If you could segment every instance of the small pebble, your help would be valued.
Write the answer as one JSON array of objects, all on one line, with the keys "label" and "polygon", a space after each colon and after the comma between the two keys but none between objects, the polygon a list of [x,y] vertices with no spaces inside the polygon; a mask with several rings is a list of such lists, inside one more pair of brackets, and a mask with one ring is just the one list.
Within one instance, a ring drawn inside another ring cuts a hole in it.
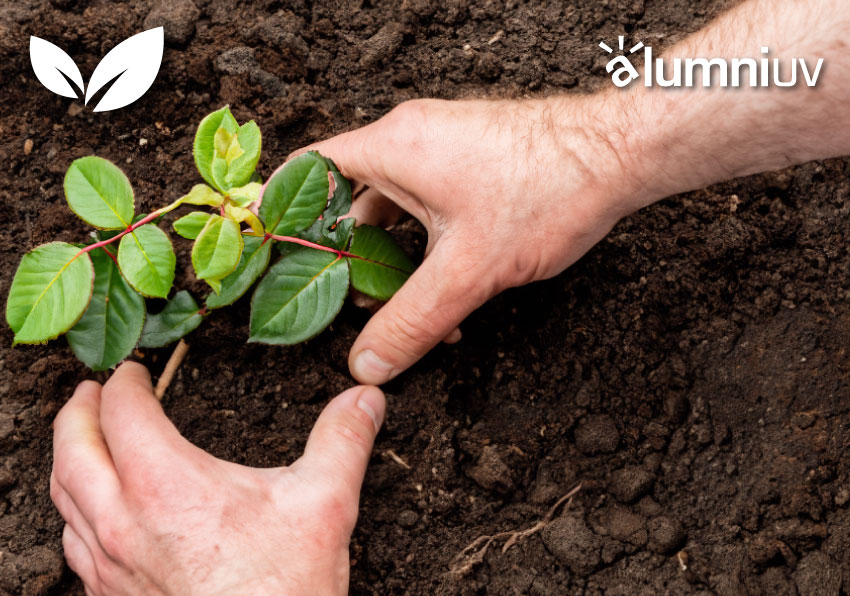
[{"label": "small pebble", "polygon": [[415,511],[409,510],[405,510],[400,513],[398,519],[398,524],[403,527],[410,527],[416,524],[418,520],[418,516]]}]

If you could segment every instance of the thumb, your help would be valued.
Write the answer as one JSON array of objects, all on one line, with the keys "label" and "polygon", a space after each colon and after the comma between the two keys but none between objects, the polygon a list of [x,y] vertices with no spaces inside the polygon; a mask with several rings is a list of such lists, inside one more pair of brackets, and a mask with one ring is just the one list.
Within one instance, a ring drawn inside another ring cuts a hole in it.
[{"label": "thumb", "polygon": [[100,425],[111,455],[120,474],[138,466],[140,460],[166,461],[174,456],[175,450],[181,450],[189,445],[166,416],[159,401],[154,394],[149,372],[143,365],[133,362],[124,362],[104,385],[102,390],[100,414]]},{"label": "thumb", "polygon": [[491,296],[491,290],[486,283],[481,283],[481,277],[463,266],[461,259],[462,251],[454,250],[449,242],[438,243],[422,264],[396,294],[370,320],[352,347],[349,357],[349,365],[352,375],[360,382],[378,385],[387,382],[416,362],[433,347],[453,332],[462,320]]},{"label": "thumb", "polygon": [[371,453],[374,440],[383,421],[385,410],[385,396],[379,388],[368,386],[358,386],[347,390],[331,401],[322,412],[309,436],[303,457],[295,465],[317,472],[337,483],[341,483],[356,503]]}]

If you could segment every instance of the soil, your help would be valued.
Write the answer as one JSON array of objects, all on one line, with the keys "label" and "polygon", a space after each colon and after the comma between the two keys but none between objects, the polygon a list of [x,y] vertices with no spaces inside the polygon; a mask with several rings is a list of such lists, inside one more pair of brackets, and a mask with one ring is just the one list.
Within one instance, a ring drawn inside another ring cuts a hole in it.
[{"label": "soil", "polygon": [[[850,161],[834,160],[734,181],[665,201],[626,219],[580,262],[556,279],[503,293],[468,318],[459,345],[440,347],[386,388],[390,409],[367,475],[360,520],[352,542],[351,593],[391,595],[734,594],[850,594],[850,306],[850,255],[844,243],[850,221]],[[0,6],[0,200],[5,218],[0,229],[0,294],[5,296],[22,252],[48,240],[80,241],[88,230],[65,209],[61,179],[72,158],[94,153],[119,163],[133,182],[142,208],[150,209],[175,199],[198,180],[189,148],[199,118],[228,102],[239,120],[256,119],[265,133],[261,173],[268,175],[289,152],[309,142],[373,121],[403,100],[416,97],[522,96],[585,92],[604,82],[598,42],[624,33],[660,48],[703,25],[728,4],[713,0],[578,0],[546,3],[522,0],[355,2],[181,0],[161,3],[57,0],[4,0]],[[247,336],[247,300],[210,318],[190,339],[192,349],[166,399],[166,411],[190,440],[219,457],[254,466],[280,465],[298,457],[314,419],[328,399],[353,383],[346,366],[347,351],[369,314],[347,305],[329,332],[300,347],[242,345]],[[78,382],[91,376],[60,339],[46,346],[11,348],[12,332],[2,324],[0,341],[0,594],[82,594],[81,586],[62,561],[61,522],[48,497],[52,419]],[[41,88],[28,65],[28,35],[47,38],[74,56],[86,80],[105,51],[137,31],[170,22],[163,67],[153,88],[132,107],[101,114]],[[464,573],[452,573],[454,557],[479,536],[529,528],[579,482],[582,488],[545,528],[502,552],[502,538]],[[410,253],[421,257],[426,238],[420,226],[408,223],[395,233]],[[180,245],[178,275],[195,292],[185,243]],[[169,350],[149,350],[142,357],[157,376]]]}]

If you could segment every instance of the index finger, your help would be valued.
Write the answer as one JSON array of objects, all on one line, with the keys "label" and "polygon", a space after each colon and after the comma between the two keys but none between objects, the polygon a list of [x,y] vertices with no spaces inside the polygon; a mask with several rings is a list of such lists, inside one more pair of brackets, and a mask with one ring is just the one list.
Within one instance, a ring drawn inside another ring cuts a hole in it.
[{"label": "index finger", "polygon": [[91,522],[111,504],[120,491],[120,485],[115,467],[100,427],[101,385],[92,381],[86,381],[78,386],[74,394],[57,416],[54,423],[54,478],[72,499],[84,517]]}]

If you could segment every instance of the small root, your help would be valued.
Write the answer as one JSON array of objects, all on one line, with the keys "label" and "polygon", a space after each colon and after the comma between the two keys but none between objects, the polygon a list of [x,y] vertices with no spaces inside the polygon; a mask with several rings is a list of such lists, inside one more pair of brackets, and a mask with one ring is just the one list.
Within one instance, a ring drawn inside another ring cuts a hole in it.
[{"label": "small root", "polygon": [[402,458],[391,449],[387,449],[382,453],[385,457],[391,460],[407,470],[411,470],[411,466]]},{"label": "small root", "polygon": [[164,395],[172,381],[180,365],[188,352],[189,346],[182,338],[175,348],[164,369],[162,374],[159,378],[154,392],[157,399],[161,401]]},{"label": "small root", "polygon": [[462,577],[469,573],[474,567],[482,562],[493,543],[499,540],[505,540],[501,550],[502,554],[506,553],[511,547],[532,535],[545,529],[551,522],[557,511],[564,503],[571,504],[572,499],[581,489],[583,485],[579,484],[558,500],[548,511],[544,517],[532,526],[523,530],[517,530],[501,532],[493,535],[487,535],[478,537],[457,555],[450,566],[450,574],[458,577]]}]

